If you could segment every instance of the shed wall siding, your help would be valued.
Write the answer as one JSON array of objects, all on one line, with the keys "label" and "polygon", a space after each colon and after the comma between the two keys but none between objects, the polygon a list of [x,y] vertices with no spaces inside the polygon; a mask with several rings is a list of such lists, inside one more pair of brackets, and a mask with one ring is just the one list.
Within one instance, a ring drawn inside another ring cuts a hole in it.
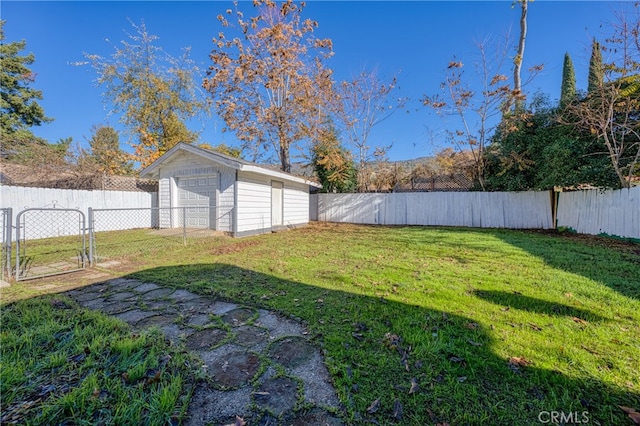
[{"label": "shed wall siding", "polygon": [[219,201],[218,218],[219,230],[226,232],[233,232],[233,211],[235,207],[235,196],[234,189],[236,172],[232,169],[224,167],[221,167],[219,177],[219,189],[220,187],[218,203]]},{"label": "shed wall siding", "polygon": [[251,231],[262,231],[267,232],[271,230],[271,177],[263,176],[254,173],[238,172],[238,199],[236,204],[237,212],[237,232],[240,233]]},{"label": "shed wall siding", "polygon": [[307,224],[309,220],[309,197],[308,186],[304,184],[300,184],[292,182],[284,182],[284,226]]}]

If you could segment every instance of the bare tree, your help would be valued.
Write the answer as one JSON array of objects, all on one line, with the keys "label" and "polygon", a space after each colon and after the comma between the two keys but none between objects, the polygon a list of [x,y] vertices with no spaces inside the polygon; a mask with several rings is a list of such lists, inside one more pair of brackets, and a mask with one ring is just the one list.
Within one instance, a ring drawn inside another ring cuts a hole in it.
[{"label": "bare tree", "polygon": [[350,143],[356,152],[358,164],[358,190],[363,191],[368,190],[372,171],[368,169],[368,163],[375,158],[384,157],[391,146],[382,146],[370,147],[369,142],[369,137],[373,128],[390,117],[394,112],[404,107],[408,99],[399,97],[393,97],[394,93],[398,90],[397,77],[393,77],[388,82],[379,77],[377,70],[363,71],[350,81],[343,81],[338,89],[340,104],[337,109],[339,120],[349,138]]},{"label": "bare tree", "polygon": [[[279,5],[270,0],[255,0],[253,3],[258,15],[246,20],[234,1],[235,11],[228,9],[227,15],[233,16],[239,36],[229,37],[222,32],[212,39],[215,46],[210,55],[212,62],[203,86],[214,97],[216,110],[225,122],[226,128],[234,132],[238,138],[244,142],[243,148],[253,152],[253,160],[265,152],[276,153],[281,169],[288,172],[291,168],[290,150],[306,138],[310,138],[319,124],[320,111],[332,96],[332,71],[324,66],[324,61],[332,55],[332,44],[330,39],[318,39],[313,35],[318,23],[310,19],[302,19],[303,3],[297,5],[292,0],[288,0]],[[233,33],[232,25],[222,14],[217,17],[223,26]]]},{"label": "bare tree", "polygon": [[[484,191],[485,148],[489,142],[489,137],[495,128],[498,118],[504,111],[504,107],[508,102],[512,93],[507,77],[503,72],[504,66],[508,51],[507,39],[494,43],[492,50],[488,48],[492,40],[489,38],[477,44],[479,58],[475,65],[477,71],[476,77],[481,86],[479,90],[473,90],[471,81],[465,74],[465,67],[463,62],[454,57],[447,67],[445,80],[441,85],[444,95],[424,96],[422,100],[423,105],[432,108],[442,117],[452,115],[458,118],[458,127],[454,130],[447,130],[447,137],[450,143],[460,152],[469,151],[473,159],[474,178]],[[494,52],[494,56],[489,57],[490,52]]]}]

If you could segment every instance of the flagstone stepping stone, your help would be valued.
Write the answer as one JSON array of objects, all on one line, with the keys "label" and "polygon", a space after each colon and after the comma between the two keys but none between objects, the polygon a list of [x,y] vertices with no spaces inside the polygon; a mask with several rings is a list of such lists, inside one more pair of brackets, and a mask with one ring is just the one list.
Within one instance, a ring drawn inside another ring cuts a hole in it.
[{"label": "flagstone stepping stone", "polygon": [[137,291],[135,292],[143,293],[147,292],[161,288],[161,287],[153,283],[145,283],[135,287],[133,290]]},{"label": "flagstone stepping stone", "polygon": [[236,343],[242,346],[251,347],[267,341],[268,341],[268,334],[267,330],[258,327],[250,326],[243,326],[235,329],[235,339]]},{"label": "flagstone stepping stone", "polygon": [[285,422],[286,425],[293,426],[324,425],[322,426],[342,426],[343,424],[341,420],[325,410],[315,407],[308,412],[297,414],[289,417]]},{"label": "flagstone stepping stone", "polygon": [[105,300],[108,302],[112,302],[123,301],[129,299],[136,296],[137,295],[131,292],[125,291],[124,292],[120,292],[112,294]]},{"label": "flagstone stepping stone", "polygon": [[233,326],[240,326],[244,324],[247,320],[251,318],[255,315],[255,311],[247,308],[238,308],[227,312],[221,316],[221,320],[226,323]]},{"label": "flagstone stepping stone", "polygon": [[199,297],[198,298],[187,300],[180,304],[183,311],[197,312],[204,313],[214,313],[214,306],[216,302],[210,299]]},{"label": "flagstone stepping stone", "polygon": [[198,313],[189,317],[187,324],[190,326],[204,326],[211,323],[212,321],[210,315],[211,314],[203,313]]},{"label": "flagstone stepping stone", "polygon": [[105,297],[104,293],[101,293],[97,291],[92,290],[90,291],[84,291],[76,295],[73,295],[73,298],[77,301],[81,303],[99,298]]},{"label": "flagstone stepping stone", "polygon": [[238,308],[238,305],[234,303],[216,301],[211,312],[217,315],[221,315]]},{"label": "flagstone stepping stone", "polygon": [[305,338],[298,336],[290,336],[272,343],[269,349],[269,357],[274,361],[288,368],[294,368],[303,364],[312,358],[316,350]]},{"label": "flagstone stepping stone", "polygon": [[134,302],[122,301],[120,302],[114,302],[103,306],[98,309],[102,310],[105,314],[115,314],[123,312],[130,309],[134,306]]},{"label": "flagstone stepping stone", "polygon": [[135,323],[141,320],[149,317],[155,315],[155,313],[138,309],[134,309],[113,315],[116,317],[126,322],[131,323]]},{"label": "flagstone stepping stone", "polygon": [[160,299],[165,298],[175,291],[174,290],[169,288],[158,288],[160,289],[153,290],[143,294],[141,297],[145,300],[149,300]]},{"label": "flagstone stepping stone", "polygon": [[200,351],[210,349],[216,346],[227,338],[228,332],[224,330],[211,328],[194,332],[187,337],[185,344],[188,349]]},{"label": "flagstone stepping stone", "polygon": [[105,306],[106,302],[102,298],[99,298],[90,300],[84,302],[78,301],[78,303],[83,307],[89,309],[94,309],[98,310]]},{"label": "flagstone stepping stone", "polygon": [[149,301],[143,300],[142,303],[145,310],[155,311],[172,312],[176,312],[174,308],[170,307],[167,301],[159,301],[153,300]]},{"label": "flagstone stepping stone", "polygon": [[171,324],[175,323],[176,319],[178,318],[177,315],[169,314],[170,315],[163,314],[165,315],[155,315],[145,318],[141,320],[136,323],[136,327],[140,328],[144,328],[156,326],[160,327]]},{"label": "flagstone stepping stone", "polygon": [[189,332],[190,330],[182,327],[174,323],[163,325],[160,328],[167,339],[175,342],[179,340],[183,336]]},{"label": "flagstone stepping stone", "polygon": [[214,384],[226,388],[237,388],[247,383],[255,377],[259,369],[260,363],[259,358],[255,353],[237,351],[226,354],[226,356],[222,356],[209,365],[209,372]]},{"label": "flagstone stepping stone", "polygon": [[168,298],[178,302],[182,302],[190,300],[199,298],[200,296],[197,295],[186,290],[184,290],[180,289],[175,291],[171,294],[166,297]]},{"label": "flagstone stepping stone", "polygon": [[287,377],[281,377],[265,381],[254,393],[254,400],[257,406],[264,410],[268,411],[275,416],[279,416],[288,411],[292,410],[296,403],[298,390],[296,381]]}]

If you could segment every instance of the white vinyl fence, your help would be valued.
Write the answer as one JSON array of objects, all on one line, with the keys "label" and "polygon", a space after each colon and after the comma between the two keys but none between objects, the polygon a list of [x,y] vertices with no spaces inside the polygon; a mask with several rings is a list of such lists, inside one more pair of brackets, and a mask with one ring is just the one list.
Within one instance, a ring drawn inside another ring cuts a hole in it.
[{"label": "white vinyl fence", "polygon": [[[86,221],[88,218],[88,208],[99,209],[146,208],[157,207],[157,193],[122,191],[78,190],[8,186],[2,185],[0,189],[0,208],[12,208],[13,213],[12,224],[17,225],[16,216],[22,211],[33,208],[64,209],[77,209],[84,213]],[[66,220],[61,210],[59,215],[55,215],[35,212],[28,212],[23,215],[23,221],[29,221],[26,226],[22,237],[26,239],[34,239],[78,234],[78,219]],[[122,222],[123,229],[130,229],[134,227],[148,227],[151,223],[151,218],[141,218],[138,222],[131,220]],[[88,222],[84,225],[88,226]]]},{"label": "white vinyl fence", "polygon": [[317,218],[311,218],[320,221],[365,224],[400,225],[425,225],[491,228],[554,229],[551,207],[551,192],[438,192],[414,193],[313,194],[311,204],[317,201],[317,208],[311,208],[312,215],[317,212]]},{"label": "white vinyl fence", "polygon": [[570,228],[579,233],[596,235],[605,234],[628,238],[640,239],[640,185],[630,189],[612,190],[605,191],[597,190],[589,190],[560,193],[558,205],[557,226]]}]

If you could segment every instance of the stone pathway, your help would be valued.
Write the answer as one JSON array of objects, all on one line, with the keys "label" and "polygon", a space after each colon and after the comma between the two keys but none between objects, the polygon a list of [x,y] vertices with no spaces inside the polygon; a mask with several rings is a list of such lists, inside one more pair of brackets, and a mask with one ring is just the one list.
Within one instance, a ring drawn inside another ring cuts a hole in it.
[{"label": "stone pathway", "polygon": [[300,324],[265,310],[249,308],[199,295],[181,289],[177,290],[135,280],[120,278],[69,291],[68,295],[75,299],[81,306],[102,311],[127,322],[136,330],[157,325],[167,338],[176,343],[182,343],[202,360],[210,380],[197,384],[187,411],[186,426],[236,424],[237,416],[249,425],[342,425],[340,419],[332,413],[336,411],[339,403],[329,378],[321,353],[305,336],[305,330]]}]

